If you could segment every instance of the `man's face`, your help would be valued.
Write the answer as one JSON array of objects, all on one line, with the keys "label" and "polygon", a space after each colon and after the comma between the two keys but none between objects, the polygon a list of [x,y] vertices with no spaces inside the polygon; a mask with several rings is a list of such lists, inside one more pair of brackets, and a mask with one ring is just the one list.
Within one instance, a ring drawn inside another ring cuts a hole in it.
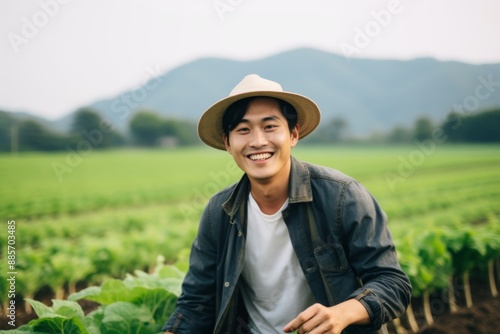
[{"label": "man's face", "polygon": [[229,138],[225,138],[225,143],[227,151],[232,155],[236,163],[249,177],[251,181],[266,182],[282,179],[284,181],[288,179],[290,164],[290,154],[291,148],[295,146],[298,140],[298,125],[290,132],[287,121],[280,110],[278,102],[272,99],[266,98],[258,98],[249,103],[247,111],[241,121],[229,134]]}]

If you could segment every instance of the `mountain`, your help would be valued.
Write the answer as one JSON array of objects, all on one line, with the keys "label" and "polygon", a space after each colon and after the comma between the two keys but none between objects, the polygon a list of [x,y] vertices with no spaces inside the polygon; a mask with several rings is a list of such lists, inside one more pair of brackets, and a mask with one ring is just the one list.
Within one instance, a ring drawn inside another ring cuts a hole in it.
[{"label": "mountain", "polygon": [[[451,61],[445,62],[429,58],[409,60],[387,60],[347,59],[342,56],[313,49],[304,48],[292,50],[254,61],[238,61],[214,58],[206,58],[185,64],[150,80],[142,86],[110,99],[98,101],[88,106],[97,110],[120,131],[126,131],[131,116],[137,109],[148,109],[164,116],[192,120],[197,120],[203,111],[218,100],[227,96],[233,87],[247,74],[256,73],[263,77],[281,83],[284,89],[310,97],[318,104],[322,112],[322,125],[337,117],[346,119],[351,134],[364,137],[375,131],[388,131],[396,125],[411,126],[418,117],[426,116],[440,123],[456,105],[465,105],[463,112],[479,110],[487,107],[500,105],[500,64],[475,65]],[[69,127],[71,114],[54,123],[60,130]]]}]

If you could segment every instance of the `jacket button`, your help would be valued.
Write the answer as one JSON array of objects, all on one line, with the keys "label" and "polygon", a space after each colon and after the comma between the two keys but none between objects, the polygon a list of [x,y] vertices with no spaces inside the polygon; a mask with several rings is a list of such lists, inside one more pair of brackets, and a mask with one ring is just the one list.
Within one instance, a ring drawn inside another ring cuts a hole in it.
[{"label": "jacket button", "polygon": [[240,232],[242,231],[238,232],[238,236],[241,237],[242,236],[242,232]]},{"label": "jacket button", "polygon": [[224,285],[225,287],[229,287],[230,285],[230,283],[229,282],[225,282]]}]

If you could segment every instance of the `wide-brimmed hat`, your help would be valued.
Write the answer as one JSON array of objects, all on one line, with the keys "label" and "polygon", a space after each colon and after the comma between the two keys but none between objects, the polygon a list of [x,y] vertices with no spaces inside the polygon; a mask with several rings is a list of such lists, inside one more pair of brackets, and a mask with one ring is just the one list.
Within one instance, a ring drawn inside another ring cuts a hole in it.
[{"label": "wide-brimmed hat", "polygon": [[309,134],[318,126],[321,117],[319,107],[310,99],[302,95],[290,92],[284,91],[279,83],[262,78],[254,73],[246,76],[231,92],[229,96],[217,102],[205,111],[201,117],[198,124],[198,134],[201,140],[208,145],[217,149],[225,150],[223,137],[222,118],[227,108],[236,101],[249,97],[271,97],[280,99],[289,103],[295,108],[298,117],[297,122],[299,126],[299,140],[305,137]]}]

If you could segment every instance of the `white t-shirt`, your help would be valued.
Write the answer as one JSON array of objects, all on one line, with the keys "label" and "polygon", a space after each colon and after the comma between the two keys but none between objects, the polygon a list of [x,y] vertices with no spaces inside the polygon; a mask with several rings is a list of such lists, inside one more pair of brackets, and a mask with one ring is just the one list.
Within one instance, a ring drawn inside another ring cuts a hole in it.
[{"label": "white t-shirt", "polygon": [[250,193],[248,204],[248,217],[244,266],[242,274],[244,279],[242,286],[242,296],[250,318],[250,327],[253,333],[283,333],[283,327],[308,307],[315,303],[312,293],[306,281],[291,243],[287,227],[282,217],[281,211],[288,206],[288,199],[279,211],[272,215],[263,214]]}]

